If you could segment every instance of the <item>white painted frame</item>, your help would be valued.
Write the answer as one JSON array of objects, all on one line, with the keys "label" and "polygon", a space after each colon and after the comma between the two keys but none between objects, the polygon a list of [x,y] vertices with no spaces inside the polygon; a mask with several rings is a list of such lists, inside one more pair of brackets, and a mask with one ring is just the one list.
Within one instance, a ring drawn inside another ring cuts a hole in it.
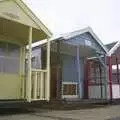
[{"label": "white painted frame", "polygon": [[[76,82],[62,82],[62,99],[67,98],[78,98],[79,96],[77,92],[78,87],[78,83]],[[72,84],[76,85],[76,95],[63,95],[63,89],[64,85],[74,85]]]},{"label": "white painted frame", "polygon": [[111,56],[115,51],[115,49],[116,51],[119,46],[120,48],[120,41],[119,41],[109,50],[108,55],[109,56]]}]

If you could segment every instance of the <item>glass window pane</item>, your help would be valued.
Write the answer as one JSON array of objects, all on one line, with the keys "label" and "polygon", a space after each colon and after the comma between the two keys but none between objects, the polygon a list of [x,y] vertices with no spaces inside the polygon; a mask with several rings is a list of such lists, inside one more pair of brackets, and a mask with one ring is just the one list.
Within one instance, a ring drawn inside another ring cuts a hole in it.
[{"label": "glass window pane", "polygon": [[7,51],[6,47],[6,43],[2,42],[0,42],[0,56],[6,56],[6,49]]},{"label": "glass window pane", "polygon": [[8,44],[8,51],[9,57],[19,57],[20,55],[20,47],[17,45],[12,44]]},{"label": "glass window pane", "polygon": [[0,72],[4,73],[13,74],[19,74],[20,62],[20,47],[17,45],[15,45],[13,44],[0,42]]},{"label": "glass window pane", "polygon": [[0,55],[0,72],[3,72],[3,67],[4,57],[1,57]]},{"label": "glass window pane", "polygon": [[3,72],[6,73],[10,73],[19,74],[19,60],[17,59],[4,58],[3,67]]}]

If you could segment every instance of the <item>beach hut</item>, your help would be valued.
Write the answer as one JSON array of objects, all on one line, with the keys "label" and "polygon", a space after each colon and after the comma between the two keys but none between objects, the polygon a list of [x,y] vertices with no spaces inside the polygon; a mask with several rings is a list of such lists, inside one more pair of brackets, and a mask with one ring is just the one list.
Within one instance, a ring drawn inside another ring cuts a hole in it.
[{"label": "beach hut", "polygon": [[[63,34],[58,37],[51,40],[51,49],[50,64],[51,68],[50,79],[51,82],[50,87],[50,98],[53,99],[63,99],[70,100],[91,99],[107,99],[107,91],[108,93],[107,86],[107,73],[106,56],[107,52],[106,48],[93,31],[90,27],[88,27],[83,29],[65,34]],[[40,45],[33,48],[33,53],[34,59],[33,66],[37,68],[37,64],[41,64],[42,69],[46,66],[46,54],[46,47],[43,43],[43,45]],[[41,57],[41,61],[37,60]]]},{"label": "beach hut", "polygon": [[[49,38],[50,38],[52,34],[51,33],[47,28],[35,15],[25,4],[22,0],[0,0],[0,100],[5,100],[12,101],[12,100],[16,101],[22,100],[30,102],[36,100],[49,100],[49,72],[50,66],[49,67],[50,60],[49,62],[50,52],[50,47]],[[32,43],[39,41],[45,39],[47,39],[47,55],[46,59],[47,65],[45,69],[44,70],[40,69],[32,69],[31,64],[31,60]],[[25,49],[28,44],[28,66],[26,74],[25,72],[25,59],[26,53]],[[38,76],[40,76],[39,78],[38,80]],[[44,90],[43,88],[44,85]]]},{"label": "beach hut", "polygon": [[108,57],[109,73],[109,77],[108,81],[109,85],[110,96],[108,96],[112,99],[120,99],[120,41],[116,41],[118,42],[113,42],[106,45],[106,47],[107,47],[109,51],[108,53]]}]

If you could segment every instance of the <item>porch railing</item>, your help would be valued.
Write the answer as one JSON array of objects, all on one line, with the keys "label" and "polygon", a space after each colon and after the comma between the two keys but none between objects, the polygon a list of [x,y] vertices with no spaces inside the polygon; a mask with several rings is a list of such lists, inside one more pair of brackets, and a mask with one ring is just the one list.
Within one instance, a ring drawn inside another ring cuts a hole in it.
[{"label": "porch railing", "polygon": [[31,86],[31,97],[33,101],[36,100],[46,100],[47,88],[46,89],[47,84],[46,86],[47,82],[47,70],[36,69],[32,69],[32,73]]}]

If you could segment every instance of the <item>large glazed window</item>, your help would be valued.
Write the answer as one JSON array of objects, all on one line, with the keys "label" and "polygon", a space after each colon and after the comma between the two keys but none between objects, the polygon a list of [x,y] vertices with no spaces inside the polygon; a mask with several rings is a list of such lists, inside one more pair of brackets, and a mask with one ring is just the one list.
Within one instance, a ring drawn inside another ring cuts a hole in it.
[{"label": "large glazed window", "polygon": [[19,72],[19,68],[20,64],[19,59],[20,61],[20,47],[18,45],[2,42],[0,42],[0,73],[5,73],[14,74],[18,74]]}]

